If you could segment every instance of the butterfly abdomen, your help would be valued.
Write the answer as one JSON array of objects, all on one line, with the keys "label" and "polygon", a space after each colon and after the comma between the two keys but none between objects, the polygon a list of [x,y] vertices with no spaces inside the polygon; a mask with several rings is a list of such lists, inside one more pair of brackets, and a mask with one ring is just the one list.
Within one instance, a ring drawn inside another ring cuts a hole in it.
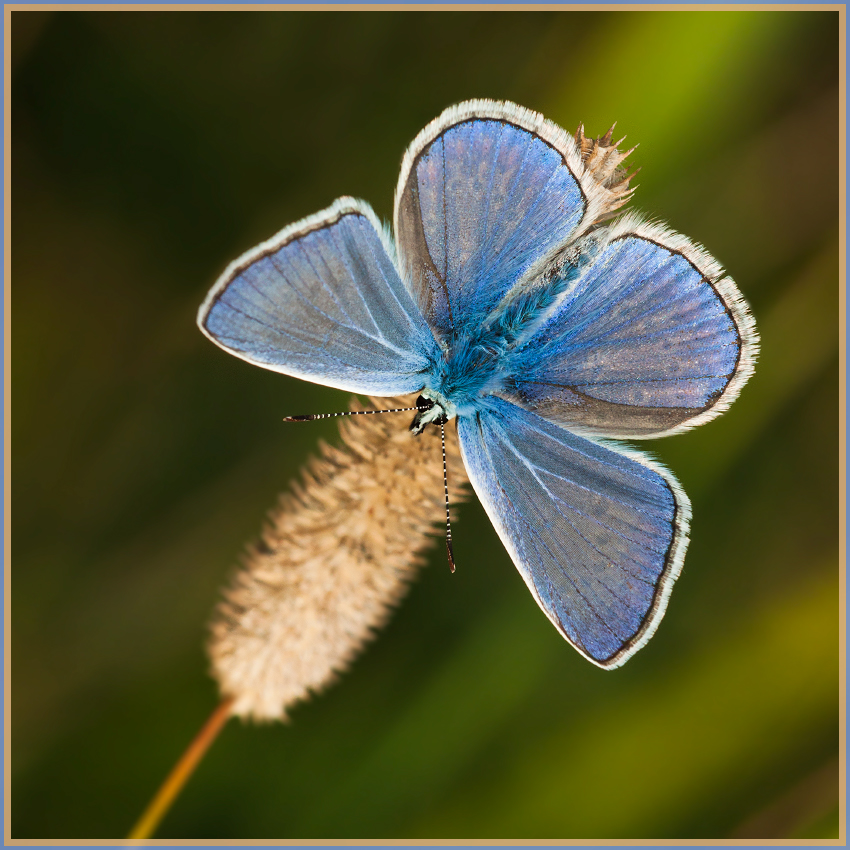
[{"label": "butterfly abdomen", "polygon": [[471,322],[468,330],[454,335],[449,344],[445,356],[435,363],[427,388],[434,391],[456,408],[458,415],[465,415],[486,407],[486,397],[503,389],[510,376],[511,353],[525,341],[545,321],[580,272],[580,265],[562,264],[551,268],[492,312],[489,317],[478,323]]},{"label": "butterfly abdomen", "polygon": [[501,341],[505,350],[519,346],[533,334],[549,316],[579,276],[593,252],[574,250],[569,259],[561,258],[535,279],[529,280],[493,312],[485,327]]}]

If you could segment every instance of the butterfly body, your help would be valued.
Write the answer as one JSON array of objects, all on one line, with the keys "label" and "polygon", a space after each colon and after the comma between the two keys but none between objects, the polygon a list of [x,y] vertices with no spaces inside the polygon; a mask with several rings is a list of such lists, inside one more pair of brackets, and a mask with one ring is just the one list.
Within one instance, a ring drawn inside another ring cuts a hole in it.
[{"label": "butterfly body", "polygon": [[486,406],[486,397],[502,387],[503,340],[493,335],[478,333],[463,336],[451,343],[445,353],[432,364],[425,381],[426,396],[442,407],[448,419],[470,415]]},{"label": "butterfly body", "polygon": [[393,233],[386,231],[365,202],[342,197],[326,210],[288,227],[229,266],[199,308],[198,325],[217,345],[251,363],[337,388],[378,396],[421,394],[411,431],[454,419],[469,479],[527,586],[553,624],[584,656],[602,668],[616,668],[645,644],[658,626],[682,564],[688,539],[690,503],[672,473],[642,454],[613,440],[663,437],[708,421],[727,408],[753,371],[758,342],[752,317],[735,285],[706,251],[678,233],[630,214],[608,221],[632,194],[611,135],[588,141],[581,128],[574,138],[539,115],[509,103],[470,101],[448,109],[417,136],[405,155],[396,194]]},{"label": "butterfly body", "polygon": [[[552,263],[550,267],[539,272],[537,279],[515,281],[508,289],[508,295],[487,315],[467,317],[459,327],[452,327],[438,355],[430,365],[424,383],[424,397],[437,405],[448,420],[458,416],[470,416],[493,407],[487,400],[516,385],[515,377],[521,373],[523,361],[537,357],[534,333],[552,313],[555,306],[569,294],[569,289],[596,252],[585,247],[570,252],[569,256]],[[595,249],[594,240],[585,240]]]}]

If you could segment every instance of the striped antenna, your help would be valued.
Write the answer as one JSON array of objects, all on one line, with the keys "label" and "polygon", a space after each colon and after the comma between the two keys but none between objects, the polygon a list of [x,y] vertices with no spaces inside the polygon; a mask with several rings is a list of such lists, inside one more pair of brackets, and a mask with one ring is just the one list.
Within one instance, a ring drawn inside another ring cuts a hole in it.
[{"label": "striped antenna", "polygon": [[[312,421],[342,416],[389,413],[431,410],[432,404],[383,410],[352,411],[333,413],[298,415],[284,417],[283,421],[292,422]],[[442,456],[444,480],[444,488],[446,512],[446,548],[451,572],[454,573],[456,569],[453,552],[450,520],[447,472],[447,460],[445,444],[445,425],[446,419],[444,415],[440,419]]]},{"label": "striped antenna", "polygon": [[447,465],[445,443],[445,417],[441,417],[440,421],[441,433],[442,457],[443,463],[446,516],[446,545],[451,573],[455,573],[456,567],[453,554],[451,529],[450,525],[449,506],[449,499],[447,479]]},{"label": "striped antenna", "polygon": [[375,410],[353,411],[333,413],[298,415],[284,417],[283,421],[289,422],[304,421],[312,421],[328,418],[343,416],[403,412],[407,412],[417,410],[428,410],[427,406],[416,406],[402,408],[383,410]]}]

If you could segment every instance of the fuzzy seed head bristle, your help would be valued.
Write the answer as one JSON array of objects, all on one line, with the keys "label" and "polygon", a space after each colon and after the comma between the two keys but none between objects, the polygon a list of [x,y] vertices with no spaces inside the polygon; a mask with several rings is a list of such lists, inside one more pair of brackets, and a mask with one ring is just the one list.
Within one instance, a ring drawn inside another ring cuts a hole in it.
[{"label": "fuzzy seed head bristle", "polygon": [[619,149],[625,138],[612,142],[616,122],[603,136],[596,138],[589,138],[585,136],[583,124],[579,126],[574,138],[580,153],[586,176],[590,177],[604,198],[604,204],[595,222],[600,222],[611,218],[613,214],[629,201],[634,191],[629,185],[636,172],[629,174],[623,164],[624,160],[635,150],[635,146],[625,151]]}]

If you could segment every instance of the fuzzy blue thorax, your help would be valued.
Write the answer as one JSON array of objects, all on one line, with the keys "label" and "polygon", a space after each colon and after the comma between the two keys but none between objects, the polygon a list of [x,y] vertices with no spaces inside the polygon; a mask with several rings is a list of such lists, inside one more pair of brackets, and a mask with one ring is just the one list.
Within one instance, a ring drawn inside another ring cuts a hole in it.
[{"label": "fuzzy blue thorax", "polygon": [[591,252],[578,251],[568,258],[563,258],[534,280],[522,285],[520,291],[510,295],[487,316],[467,321],[462,328],[456,328],[439,356],[435,358],[427,375],[422,397],[434,403],[434,407],[417,416],[414,430],[419,431],[425,424],[447,418],[470,416],[488,407],[488,397],[496,394],[515,373],[514,363],[525,351],[533,334],[548,317],[576,279]]}]

